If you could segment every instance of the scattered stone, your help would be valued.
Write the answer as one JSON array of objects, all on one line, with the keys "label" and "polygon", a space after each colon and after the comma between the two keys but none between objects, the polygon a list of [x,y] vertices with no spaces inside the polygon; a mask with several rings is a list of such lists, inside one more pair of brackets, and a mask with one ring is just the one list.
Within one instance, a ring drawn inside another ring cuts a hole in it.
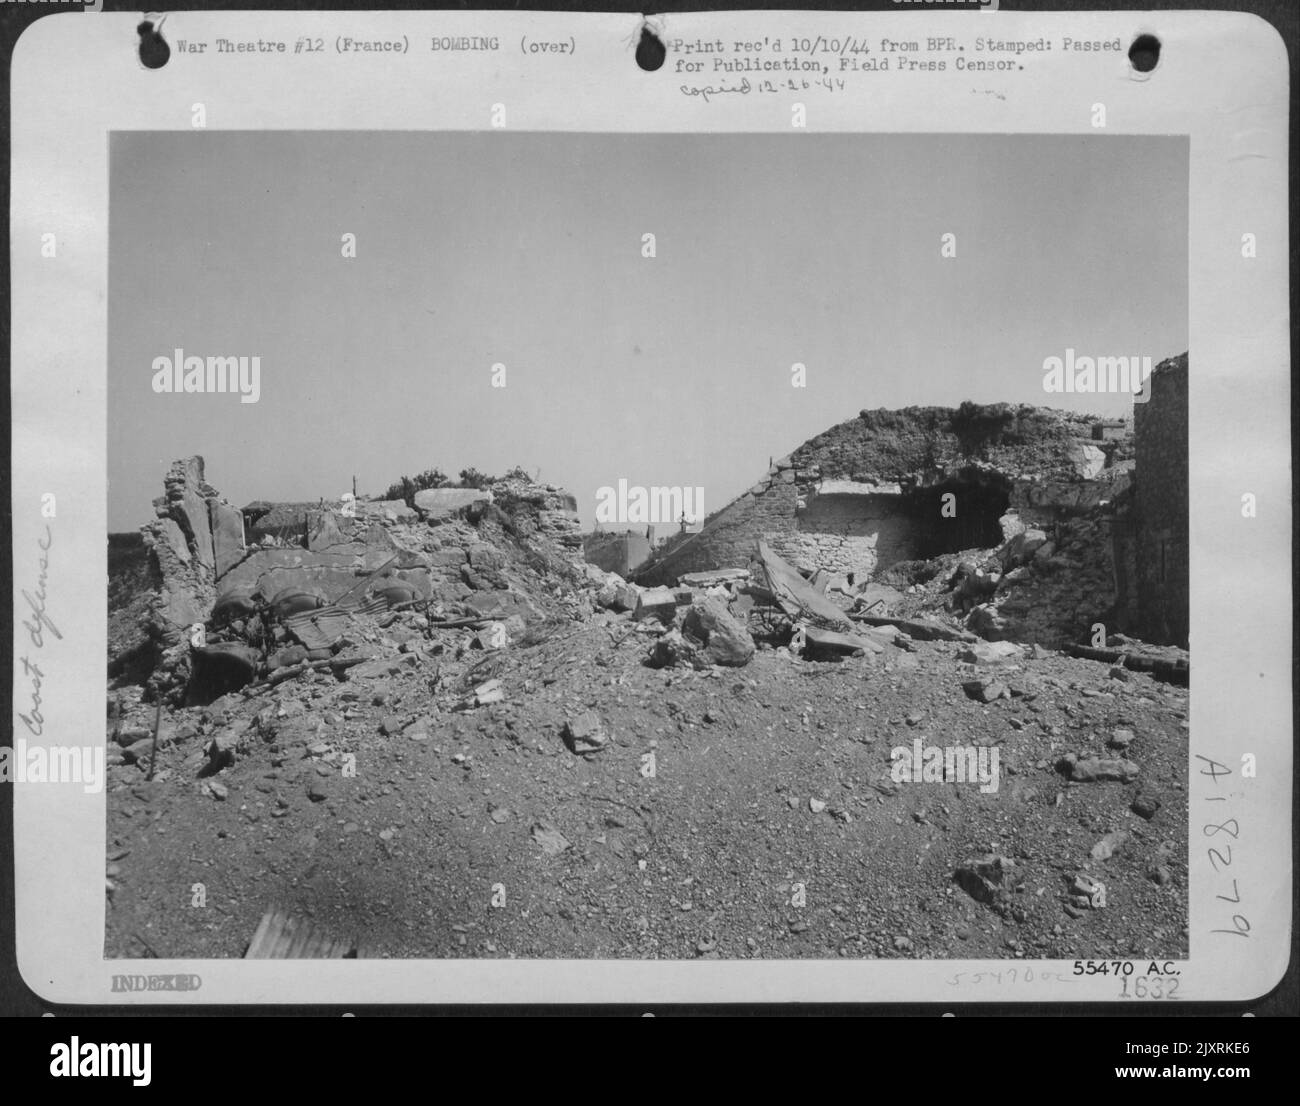
[{"label": "scattered stone", "polygon": [[1071,895],[1074,905],[1080,908],[1101,909],[1106,907],[1106,889],[1104,883],[1084,875],[1076,875],[1071,888]]},{"label": "scattered stone", "polygon": [[335,785],[335,779],[334,775],[322,776],[314,772],[307,777],[306,786],[308,798],[314,803],[322,801],[332,796]]},{"label": "scattered stone", "polygon": [[220,731],[213,735],[206,748],[206,752],[212,765],[218,769],[234,763],[239,747],[239,741],[235,734],[229,731]]},{"label": "scattered stone", "polygon": [[1105,835],[1092,848],[1090,854],[1093,859],[1100,860],[1109,859],[1123,844],[1128,838],[1128,834],[1122,831],[1115,831]]},{"label": "scattered stone", "polygon": [[476,634],[472,643],[473,647],[489,651],[503,648],[509,644],[509,636],[503,623],[494,621]]},{"label": "scattered stone", "polygon": [[990,703],[1001,698],[1011,698],[1010,689],[1002,682],[988,678],[980,678],[963,682],[962,686],[967,696],[979,702]]},{"label": "scattered stone", "polygon": [[925,711],[917,711],[909,714],[905,719],[907,726],[917,726],[925,718]]},{"label": "scattered stone", "polygon": [[974,633],[990,642],[996,642],[1008,636],[1009,626],[1005,616],[992,603],[983,603],[973,608],[967,617],[965,625]]},{"label": "scattered stone", "polygon": [[229,791],[226,785],[219,781],[214,779],[205,781],[204,790],[213,798],[218,801],[225,801],[228,797]]},{"label": "scattered stone", "polygon": [[704,647],[706,656],[714,664],[737,667],[747,664],[754,654],[755,646],[749,632],[732,617],[724,604],[712,597],[695,601],[687,612],[682,627],[683,633],[697,639]]},{"label": "scattered stone", "polygon": [[381,734],[388,736],[392,736],[400,732],[403,727],[400,717],[393,715],[387,715],[381,721],[379,728]]},{"label": "scattered stone", "polygon": [[570,848],[571,844],[568,840],[558,829],[544,821],[539,821],[532,826],[532,839],[541,847],[544,854],[551,856],[557,855]]},{"label": "scattered stone", "polygon": [[680,666],[691,666],[701,662],[698,650],[684,639],[678,630],[674,629],[658,638],[651,649],[647,662],[652,668],[662,668]]},{"label": "scattered stone", "polygon": [[958,661],[979,665],[993,666],[1010,664],[1022,656],[1020,646],[1008,641],[996,641],[994,642],[979,642],[964,649],[958,654]]},{"label": "scattered stone", "polygon": [[1003,547],[998,555],[1004,570],[1023,564],[1032,559],[1035,553],[1048,543],[1048,536],[1043,530],[1031,528],[1013,536]]},{"label": "scattered stone", "polygon": [[1134,739],[1134,733],[1129,729],[1115,729],[1107,742],[1108,746],[1117,749],[1124,749],[1128,747]]},{"label": "scattered stone", "polygon": [[603,608],[619,611],[635,611],[640,599],[640,592],[635,586],[627,583],[615,574],[611,574],[611,578],[597,593],[597,604]]},{"label": "scattered stone", "polygon": [[1131,806],[1132,811],[1147,820],[1152,819],[1162,805],[1160,799],[1154,795],[1147,793],[1140,793],[1135,799]]},{"label": "scattered stone", "polygon": [[308,659],[308,651],[303,645],[291,645],[283,648],[271,655],[267,662],[267,670],[271,671],[300,664]]},{"label": "scattered stone", "polygon": [[809,808],[811,812],[817,814],[825,811],[827,804],[822,800],[812,797],[809,800]]},{"label": "scattered stone", "polygon": [[345,669],[349,680],[382,678],[399,674],[403,669],[416,666],[419,662],[417,654],[404,654],[391,657],[376,657],[349,666],[343,657],[337,658],[336,670],[341,671]]},{"label": "scattered stone", "polygon": [[1075,782],[1087,783],[1092,782],[1131,782],[1139,773],[1140,769],[1134,762],[1124,759],[1104,759],[1094,756],[1081,759],[1074,754],[1068,754],[1057,761],[1056,767],[1058,772]]},{"label": "scattered stone", "polygon": [[1171,883],[1173,879],[1172,871],[1166,866],[1161,865],[1154,868],[1149,874],[1149,878],[1158,885],[1165,886]]},{"label": "scattered stone", "polygon": [[679,578],[679,583],[692,588],[706,588],[732,582],[747,582],[751,576],[747,568],[733,568],[686,573]]},{"label": "scattered stone", "polygon": [[1014,867],[1014,860],[993,853],[982,859],[972,859],[959,866],[954,873],[954,880],[973,898],[977,901],[988,904],[996,902],[1004,893],[1003,883],[1005,872]]},{"label": "scattered stone", "polygon": [[853,634],[823,629],[817,626],[800,624],[797,632],[804,642],[804,655],[811,657],[826,655],[841,655],[860,656],[866,654],[880,654],[884,652],[887,638],[875,639],[873,630]]},{"label": "scattered stone", "polygon": [[476,687],[471,698],[472,705],[481,706],[503,701],[505,697],[502,681],[498,679],[492,679]]},{"label": "scattered stone", "polygon": [[1109,673],[1109,678],[1125,682],[1129,681],[1132,677],[1132,673],[1127,669],[1122,666],[1117,665],[1110,668]]},{"label": "scattered stone", "polygon": [[427,520],[434,523],[448,520],[459,515],[472,519],[494,500],[492,491],[480,489],[438,488],[417,491],[413,498],[415,509]]},{"label": "scattered stone", "polygon": [[633,617],[637,621],[654,618],[666,624],[673,622],[677,607],[677,602],[673,591],[665,587],[650,588],[639,594]]},{"label": "scattered stone", "polygon": [[588,710],[566,720],[562,733],[563,738],[570,751],[578,755],[590,755],[601,751],[608,745],[609,738],[605,731],[600,716],[594,711]]}]

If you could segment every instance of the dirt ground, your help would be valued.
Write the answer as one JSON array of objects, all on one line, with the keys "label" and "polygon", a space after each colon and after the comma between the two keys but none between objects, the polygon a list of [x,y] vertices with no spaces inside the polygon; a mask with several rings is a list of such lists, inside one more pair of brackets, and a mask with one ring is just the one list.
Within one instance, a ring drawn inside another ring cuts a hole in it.
[{"label": "dirt ground", "polygon": [[[469,648],[472,630],[428,630],[408,611],[373,633],[377,661],[337,677],[328,669],[196,707],[165,710],[155,778],[148,782],[139,740],[155,717],[138,686],[109,690],[122,713],[108,722],[116,742],[108,789],[106,954],[111,957],[241,957],[265,911],[277,907],[354,941],[360,958],[1178,958],[1187,956],[1187,689],[1056,652],[990,669],[960,662],[961,643],[915,641],[844,661],[811,662],[765,646],[743,668],[650,668],[643,663],[653,639],[624,615],[601,612],[561,622],[497,651]],[[922,743],[997,747],[1001,774],[996,793],[967,782],[894,782],[890,750]],[[1128,759],[1139,771],[1132,782],[1072,782],[1064,756]],[[593,710],[607,744],[596,753],[575,755],[561,731]],[[1012,697],[981,703],[963,692],[962,682],[990,673],[1007,684]],[[981,861],[1000,872],[984,902],[960,868]],[[500,678],[504,701],[466,707],[470,687]],[[1104,906],[1073,897],[1079,875],[1104,884]]]}]

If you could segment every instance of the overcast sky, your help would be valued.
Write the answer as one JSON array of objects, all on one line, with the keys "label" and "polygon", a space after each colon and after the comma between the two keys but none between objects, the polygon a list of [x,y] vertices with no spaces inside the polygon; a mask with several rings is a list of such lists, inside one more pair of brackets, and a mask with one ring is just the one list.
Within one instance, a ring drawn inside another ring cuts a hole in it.
[{"label": "overcast sky", "polygon": [[[1153,363],[1187,349],[1187,140],[1107,136],[608,135],[492,133],[128,133],[111,138],[108,460],[110,530],[132,530],[147,521],[171,459],[202,453],[209,481],[230,500],[336,498],[356,480],[363,495],[426,467],[499,473],[517,464],[573,491],[590,527],[601,485],[703,486],[706,511],[715,510],[760,478],[769,461],[864,408],[1012,401],[1119,415],[1132,411],[1124,397],[1045,395],[1043,359],[1066,354],[1151,356]],[[228,395],[154,394],[152,361],[180,347],[190,356],[260,356],[261,396],[255,405]],[[793,363],[806,365],[807,388],[791,388]],[[956,235],[956,259],[940,256],[943,234]],[[492,388],[492,364],[506,365],[506,388]],[[656,258],[641,257],[644,233],[656,235]],[[356,259],[342,257],[343,234],[356,235]]]}]

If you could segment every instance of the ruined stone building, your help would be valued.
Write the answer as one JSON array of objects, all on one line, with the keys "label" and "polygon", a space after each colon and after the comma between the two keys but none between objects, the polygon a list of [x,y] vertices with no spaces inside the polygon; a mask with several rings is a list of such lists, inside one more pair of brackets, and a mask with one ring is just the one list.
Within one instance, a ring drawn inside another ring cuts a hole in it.
[{"label": "ruined stone building", "polygon": [[640,583],[667,584],[687,573],[747,566],[759,539],[806,575],[821,571],[862,582],[891,569],[966,550],[990,550],[1031,527],[1050,537],[1022,584],[998,599],[999,626],[980,631],[1055,646],[1085,639],[1096,622],[1161,643],[1187,645],[1187,455],[1186,354],[1160,364],[1152,374],[1152,399],[1137,406],[1133,422],[1022,405],[1004,404],[866,411],[818,436],[770,466],[762,481],[706,519],[701,531],[660,550],[635,577]]},{"label": "ruined stone building", "polygon": [[605,532],[598,530],[584,537],[584,553],[586,561],[608,572],[614,572],[627,577],[642,566],[650,557],[654,548],[653,527],[649,527],[645,531]]},{"label": "ruined stone building", "polygon": [[662,583],[683,573],[746,564],[759,537],[781,556],[806,573],[820,569],[864,579],[899,562],[924,559],[943,553],[998,545],[1004,539],[1001,517],[1014,510],[1025,525],[1053,524],[1061,514],[1084,512],[1105,498],[1128,457],[1128,439],[1092,439],[1096,418],[1024,406],[967,404],[960,408],[909,408],[898,411],[869,411],[818,436],[771,465],[764,479],[706,520],[700,532],[651,563],[640,577]]},{"label": "ruined stone building", "polygon": [[1147,403],[1135,405],[1136,478],[1133,511],[1136,548],[1136,574],[1137,626],[1140,636],[1154,642],[1188,646],[1189,620],[1188,358],[1185,354],[1157,365],[1149,379],[1150,397]]}]

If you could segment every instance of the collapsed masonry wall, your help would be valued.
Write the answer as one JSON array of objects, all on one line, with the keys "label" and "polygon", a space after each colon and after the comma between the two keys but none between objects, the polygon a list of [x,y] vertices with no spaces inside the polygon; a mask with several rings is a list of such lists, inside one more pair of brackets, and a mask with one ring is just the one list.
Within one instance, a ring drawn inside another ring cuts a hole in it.
[{"label": "collapsed masonry wall", "polygon": [[164,479],[165,494],[154,501],[156,519],[141,529],[155,573],[157,588],[150,619],[150,633],[165,647],[178,645],[191,625],[205,621],[215,600],[217,582],[245,555],[244,524],[241,511],[224,500],[205,480],[203,457],[195,456],[174,462]]},{"label": "collapsed masonry wall", "polygon": [[[574,498],[560,489],[510,477],[495,482],[490,489],[437,489],[417,493],[415,509],[401,502],[362,501],[290,508],[280,515],[293,517],[286,536],[268,532],[256,546],[244,543],[244,514],[224,501],[205,481],[203,459],[195,456],[173,464],[165,479],[166,494],[154,503],[158,517],[140,531],[148,553],[142,574],[131,541],[110,542],[110,566],[135,580],[109,581],[110,675],[173,696],[188,682],[192,660],[190,628],[199,623],[217,633],[259,620],[262,612],[292,593],[318,608],[355,596],[358,602],[370,591],[400,593],[406,599],[422,599],[460,615],[526,622],[542,617],[545,603],[559,581],[578,578],[582,543]],[[275,505],[257,504],[259,518],[271,513]]]},{"label": "collapsed masonry wall", "polygon": [[657,557],[635,574],[638,581],[650,585],[669,583],[684,574],[724,567],[745,567],[754,554],[757,539],[761,537],[784,557],[794,548],[795,518],[798,497],[793,466],[778,463],[771,466],[767,477],[731,503],[707,518],[701,530],[675,543],[665,555]]},{"label": "collapsed masonry wall", "polygon": [[608,572],[614,572],[626,578],[649,559],[653,551],[653,545],[646,533],[639,531],[629,531],[622,533],[593,533],[584,538],[584,553],[586,561]]},{"label": "collapsed masonry wall", "polygon": [[1188,645],[1190,592],[1189,543],[1188,402],[1188,358],[1186,354],[1159,363],[1149,378],[1150,400],[1135,407],[1136,480],[1135,493],[1135,565],[1140,636],[1156,644]]},{"label": "collapsed masonry wall", "polygon": [[[705,521],[702,531],[656,556],[636,577],[644,583],[666,584],[686,573],[746,565],[759,539],[798,569],[866,578],[895,563],[968,548],[990,547],[1002,540],[997,520],[1009,506],[1019,509],[1027,525],[1054,524],[1062,518],[1091,511],[1115,491],[1112,484],[1120,474],[1111,463],[1127,456],[1127,439],[1093,437],[1099,417],[1023,406],[963,404],[960,408],[909,408],[898,411],[866,411],[814,438],[787,457],[773,463],[764,479]],[[956,516],[941,514],[942,495],[950,490],[957,498]]]}]

